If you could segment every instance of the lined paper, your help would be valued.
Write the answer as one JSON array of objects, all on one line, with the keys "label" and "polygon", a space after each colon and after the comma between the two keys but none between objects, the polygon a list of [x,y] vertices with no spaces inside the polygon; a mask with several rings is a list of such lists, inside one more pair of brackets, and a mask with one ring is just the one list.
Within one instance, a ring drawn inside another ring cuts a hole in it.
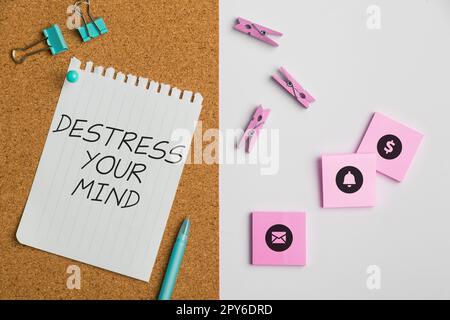
[{"label": "lined paper", "polygon": [[72,58],[67,71],[74,70],[80,74],[77,83],[64,83],[35,177],[17,233],[17,238],[20,243],[145,281],[149,280],[186,158],[188,154],[193,132],[201,110],[203,98],[200,94],[182,90],[144,78],[117,72],[112,68],[105,69],[88,61],[83,70],[78,59]]}]

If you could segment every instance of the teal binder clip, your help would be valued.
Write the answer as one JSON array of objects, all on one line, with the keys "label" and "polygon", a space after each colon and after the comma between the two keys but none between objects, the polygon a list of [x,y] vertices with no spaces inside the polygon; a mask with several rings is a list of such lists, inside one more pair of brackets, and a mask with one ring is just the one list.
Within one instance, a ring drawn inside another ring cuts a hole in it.
[{"label": "teal binder clip", "polygon": [[[83,1],[77,1],[75,4],[77,14],[80,16],[84,24],[78,28],[77,28],[83,42],[86,42],[108,32],[106,25],[103,19],[100,17],[94,20],[92,17],[90,10],[90,0]],[[82,3],[86,5],[86,12],[91,22],[87,23],[86,24],[86,20],[83,14],[81,7]]]},{"label": "teal binder clip", "polygon": [[[50,50],[51,54],[55,55],[68,50],[68,47],[63,36],[62,32],[57,24],[53,24],[52,26],[43,30],[44,38],[22,48],[16,48],[11,51],[11,55],[14,62],[18,64],[23,62],[30,56],[38,53],[42,51]],[[34,51],[25,53],[20,57],[16,56],[19,51],[24,52],[42,42],[46,42],[48,46]]]},{"label": "teal binder clip", "polygon": [[53,55],[55,55],[68,50],[68,47],[65,41],[61,31],[58,25],[55,24],[50,27],[46,29],[43,30],[43,33],[46,38],[47,42],[47,43],[52,54]]},{"label": "teal binder clip", "polygon": [[78,32],[79,32],[83,42],[86,42],[92,39],[96,38],[101,35],[107,33],[108,30],[103,19],[100,17],[95,20],[88,23],[78,28]]}]

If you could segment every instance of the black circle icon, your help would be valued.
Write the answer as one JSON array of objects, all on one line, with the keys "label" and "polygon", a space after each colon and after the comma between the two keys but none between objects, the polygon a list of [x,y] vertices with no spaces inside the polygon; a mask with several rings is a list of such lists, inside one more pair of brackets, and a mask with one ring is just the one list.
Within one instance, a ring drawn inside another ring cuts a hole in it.
[{"label": "black circle icon", "polygon": [[277,252],[281,252],[287,250],[291,246],[293,239],[293,235],[290,229],[286,226],[281,224],[276,224],[278,225],[274,225],[267,230],[265,238],[267,244],[270,249]]},{"label": "black circle icon", "polygon": [[351,166],[346,166],[338,171],[336,178],[336,183],[338,187],[341,191],[345,193],[350,194],[357,192],[362,187],[363,183],[363,176],[360,170],[355,167]]},{"label": "black circle icon", "polygon": [[396,136],[391,134],[383,136],[378,142],[377,147],[377,148],[379,155],[383,158],[389,160],[395,159],[401,154],[402,150],[402,143],[400,139]]}]

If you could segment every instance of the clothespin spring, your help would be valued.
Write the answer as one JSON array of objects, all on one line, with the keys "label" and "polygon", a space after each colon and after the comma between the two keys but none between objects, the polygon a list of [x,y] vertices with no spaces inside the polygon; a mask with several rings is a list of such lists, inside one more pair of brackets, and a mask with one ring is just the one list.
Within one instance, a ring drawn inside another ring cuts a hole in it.
[{"label": "clothespin spring", "polygon": [[256,132],[256,131],[259,127],[263,126],[265,122],[264,121],[260,121],[262,120],[262,116],[260,114],[258,117],[258,123],[251,129],[253,130],[249,132],[249,140],[251,139]]},{"label": "clothespin spring", "polygon": [[247,24],[246,27],[247,29],[251,29],[252,27],[259,33],[263,36],[266,36],[267,32],[265,30],[261,30],[253,23],[251,24]]},{"label": "clothespin spring", "polygon": [[287,79],[286,84],[287,86],[291,88],[294,96],[295,96],[298,100],[300,96],[301,99],[305,99],[306,97],[306,95],[302,92],[298,92],[300,91],[296,90],[292,82],[288,80]]}]

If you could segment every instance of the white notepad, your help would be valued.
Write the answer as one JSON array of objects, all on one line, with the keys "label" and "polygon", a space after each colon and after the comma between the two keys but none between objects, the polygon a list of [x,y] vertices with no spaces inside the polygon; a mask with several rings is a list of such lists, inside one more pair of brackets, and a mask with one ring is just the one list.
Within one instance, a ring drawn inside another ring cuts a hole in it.
[{"label": "white notepad", "polygon": [[72,58],[68,70],[78,71],[79,79],[74,84],[65,80],[35,177],[17,233],[17,238],[20,243],[145,281],[149,280],[185,161],[188,154],[193,132],[200,113],[203,97],[199,94],[195,94],[142,78],[115,72],[114,68],[93,67],[93,62],[87,62],[83,71],[79,60]]}]

